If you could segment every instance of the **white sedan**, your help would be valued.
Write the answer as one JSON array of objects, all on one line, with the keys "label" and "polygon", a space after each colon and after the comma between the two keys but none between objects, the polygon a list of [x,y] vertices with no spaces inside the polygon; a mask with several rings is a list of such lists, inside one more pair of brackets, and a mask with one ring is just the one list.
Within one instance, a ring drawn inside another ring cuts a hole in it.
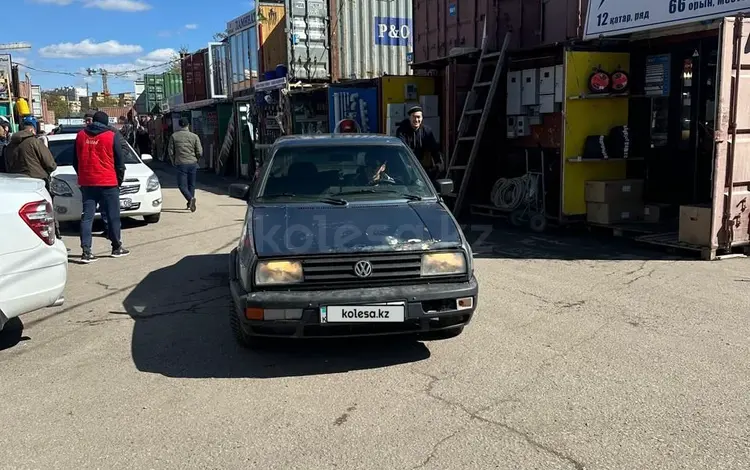
[{"label": "white sedan", "polygon": [[20,175],[0,174],[0,225],[2,229],[0,233],[0,331],[8,321],[23,314],[47,307],[63,305],[64,300],[63,293],[66,285],[68,262],[67,250],[63,242],[55,237],[53,210],[51,198],[42,180],[30,178]]},{"label": "white sedan", "polygon": [[[158,176],[144,163],[152,160],[152,156],[144,154],[141,158],[128,144],[129,151],[124,155],[126,167],[125,178],[120,190],[120,199],[121,217],[142,217],[148,223],[155,223],[159,221],[163,203],[161,188]],[[54,206],[58,221],[63,222],[81,221],[82,211],[82,196],[78,185],[77,176],[72,164],[76,134],[56,134],[48,136],[48,146],[56,161],[58,168],[52,175],[51,192],[55,195]],[[100,218],[98,211],[95,217]]]}]

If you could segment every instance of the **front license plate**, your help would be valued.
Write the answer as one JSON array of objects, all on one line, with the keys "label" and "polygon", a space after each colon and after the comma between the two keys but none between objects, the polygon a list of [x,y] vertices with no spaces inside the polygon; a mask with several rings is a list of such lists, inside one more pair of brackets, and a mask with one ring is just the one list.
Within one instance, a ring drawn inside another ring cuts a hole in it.
[{"label": "front license plate", "polygon": [[131,208],[132,204],[132,200],[128,198],[124,199],[120,199],[120,209],[126,209],[124,210]]},{"label": "front license plate", "polygon": [[321,307],[320,312],[320,319],[321,323],[378,323],[403,322],[405,318],[405,305],[402,303],[385,304],[364,306],[333,306]]}]

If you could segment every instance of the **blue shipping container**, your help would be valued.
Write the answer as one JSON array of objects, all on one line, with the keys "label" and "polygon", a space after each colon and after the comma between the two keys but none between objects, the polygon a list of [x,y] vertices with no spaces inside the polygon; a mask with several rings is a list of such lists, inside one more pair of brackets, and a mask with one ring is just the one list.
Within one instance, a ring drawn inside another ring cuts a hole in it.
[{"label": "blue shipping container", "polygon": [[328,91],[329,95],[329,131],[334,132],[337,123],[344,119],[352,119],[356,121],[363,133],[380,133],[379,126],[378,93],[377,88],[362,88],[335,86],[330,86]]}]

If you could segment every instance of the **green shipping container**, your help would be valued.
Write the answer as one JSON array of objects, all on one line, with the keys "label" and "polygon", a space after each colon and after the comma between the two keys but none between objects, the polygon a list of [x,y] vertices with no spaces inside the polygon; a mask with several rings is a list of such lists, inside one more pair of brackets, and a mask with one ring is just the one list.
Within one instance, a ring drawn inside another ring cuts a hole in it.
[{"label": "green shipping container", "polygon": [[176,95],[181,95],[183,91],[183,85],[182,78],[181,74],[168,72],[166,72],[161,75],[162,77],[163,89],[163,93],[166,99]]}]

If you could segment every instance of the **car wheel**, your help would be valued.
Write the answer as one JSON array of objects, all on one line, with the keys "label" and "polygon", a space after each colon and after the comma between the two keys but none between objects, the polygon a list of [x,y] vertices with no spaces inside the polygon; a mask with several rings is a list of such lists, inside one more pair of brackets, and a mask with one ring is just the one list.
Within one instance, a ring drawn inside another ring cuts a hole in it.
[{"label": "car wheel", "polygon": [[240,324],[240,321],[234,308],[232,307],[230,314],[230,324],[234,338],[241,347],[248,349],[258,349],[262,344],[261,338],[256,338],[246,333],[242,328]]},{"label": "car wheel", "polygon": [[444,340],[453,338],[457,337],[463,333],[464,329],[464,325],[454,328],[438,331],[426,333],[422,335],[422,338],[429,341],[436,340]]},{"label": "car wheel", "polygon": [[151,224],[158,223],[160,219],[160,214],[152,214],[154,215],[150,215],[144,216],[144,220],[147,224]]}]

